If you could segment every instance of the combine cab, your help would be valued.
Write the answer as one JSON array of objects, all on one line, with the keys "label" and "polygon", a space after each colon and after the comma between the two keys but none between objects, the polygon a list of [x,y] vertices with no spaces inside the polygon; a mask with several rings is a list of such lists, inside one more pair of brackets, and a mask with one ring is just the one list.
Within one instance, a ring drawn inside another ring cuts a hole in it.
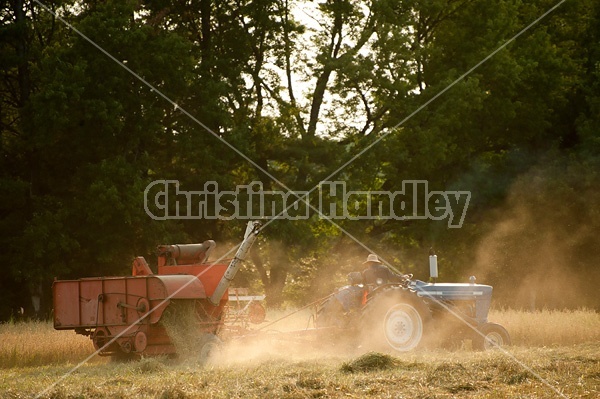
[{"label": "combine cab", "polygon": [[117,357],[124,355],[144,355],[175,354],[177,350],[167,326],[166,319],[174,314],[176,318],[185,316],[184,311],[190,311],[194,316],[195,335],[202,335],[204,344],[211,345],[223,327],[228,301],[228,286],[238,270],[247,252],[256,238],[259,230],[258,223],[249,222],[243,241],[233,259],[226,263],[209,263],[208,258],[215,245],[214,241],[207,241],[201,244],[179,245],[162,245],[158,247],[158,274],[153,274],[143,256],[133,261],[132,276],[124,277],[85,278],[77,280],[55,281],[53,285],[54,313],[54,328],[58,330],[73,330],[77,333],[89,336],[100,355],[109,355]]}]

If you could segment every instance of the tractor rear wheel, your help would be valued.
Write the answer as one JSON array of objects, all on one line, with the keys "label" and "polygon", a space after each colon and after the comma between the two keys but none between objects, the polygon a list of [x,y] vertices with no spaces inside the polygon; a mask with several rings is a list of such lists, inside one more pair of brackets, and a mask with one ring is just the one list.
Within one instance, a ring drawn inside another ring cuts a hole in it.
[{"label": "tractor rear wheel", "polygon": [[505,346],[511,345],[511,340],[509,334],[505,328],[498,324],[494,323],[487,323],[478,328],[479,333],[475,333],[472,342],[474,350],[490,350]]},{"label": "tractor rear wheel", "polygon": [[390,349],[401,352],[409,351],[423,346],[430,325],[431,315],[425,303],[419,298],[411,294],[402,292],[403,293],[382,293],[368,302],[363,311],[361,331],[363,344],[371,349],[381,350]]}]

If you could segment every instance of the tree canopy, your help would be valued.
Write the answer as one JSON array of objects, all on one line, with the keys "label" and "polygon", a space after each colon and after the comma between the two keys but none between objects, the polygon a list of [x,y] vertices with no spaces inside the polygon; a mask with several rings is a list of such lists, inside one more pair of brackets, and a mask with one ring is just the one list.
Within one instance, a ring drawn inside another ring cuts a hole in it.
[{"label": "tree canopy", "polygon": [[[311,205],[316,207],[320,181],[345,182],[347,191],[399,192],[406,181],[426,181],[430,191],[469,191],[471,196],[461,228],[450,228],[447,219],[342,218],[328,221],[311,208],[308,219],[271,221],[236,283],[266,292],[270,306],[306,302],[329,292],[373,250],[398,269],[427,280],[426,257],[431,246],[439,253],[442,279],[465,282],[471,274],[494,286],[501,304],[524,306],[600,306],[600,299],[592,294],[600,280],[595,260],[600,254],[596,233],[600,225],[600,5],[594,0],[566,1],[528,29],[524,29],[557,4],[546,0],[430,0],[426,1],[358,0],[237,0],[145,1],[9,0],[0,7],[0,218],[1,262],[0,320],[6,320],[21,306],[33,314],[31,296],[43,298],[38,317],[51,309],[51,279],[128,274],[133,256],[143,255],[152,262],[157,244],[199,242],[212,238],[226,247],[240,239],[245,220],[234,219],[153,220],[144,210],[144,191],[153,180],[177,180],[184,191],[202,190],[206,182],[216,182],[223,192],[260,181],[265,191],[310,191]],[[427,197],[417,191],[409,193],[425,205]],[[356,205],[363,210],[374,205],[361,198]],[[421,212],[414,203],[405,213]],[[437,211],[430,199],[428,213]]]}]

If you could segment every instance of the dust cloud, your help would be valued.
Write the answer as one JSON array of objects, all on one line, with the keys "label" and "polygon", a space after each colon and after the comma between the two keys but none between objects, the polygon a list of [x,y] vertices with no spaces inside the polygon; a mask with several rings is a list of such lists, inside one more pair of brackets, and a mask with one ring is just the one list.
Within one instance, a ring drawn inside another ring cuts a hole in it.
[{"label": "dust cloud", "polygon": [[585,307],[600,308],[600,297],[597,290],[600,283],[600,271],[597,265],[600,254],[600,214],[598,206],[600,202],[600,186],[578,180],[577,172],[562,169],[538,167],[520,178],[512,187],[504,206],[488,219],[489,231],[482,239],[475,255],[475,268],[470,272],[478,277],[478,281],[494,285],[494,304],[530,310],[544,308],[555,309]]},{"label": "dust cloud", "polygon": [[268,312],[267,320],[263,324],[252,326],[246,330],[238,330],[226,323],[219,334],[221,340],[219,346],[207,354],[203,350],[207,335],[198,333],[199,322],[196,316],[186,308],[180,307],[162,321],[178,353],[178,361],[187,364],[202,364],[226,366],[254,364],[282,361],[307,361],[326,358],[347,359],[361,352],[359,347],[348,339],[326,332],[314,330],[314,309],[309,309]]},{"label": "dust cloud", "polygon": [[[249,362],[280,361],[308,361],[330,356],[347,356],[338,347],[339,341],[325,333],[312,330],[314,317],[312,310],[304,310],[271,325],[270,323],[284,316],[284,312],[271,312],[263,326],[268,326],[262,329],[258,325],[254,330],[240,336],[234,336],[226,342],[223,348],[221,360],[226,365],[245,364]],[[294,311],[288,311],[287,315]]]}]

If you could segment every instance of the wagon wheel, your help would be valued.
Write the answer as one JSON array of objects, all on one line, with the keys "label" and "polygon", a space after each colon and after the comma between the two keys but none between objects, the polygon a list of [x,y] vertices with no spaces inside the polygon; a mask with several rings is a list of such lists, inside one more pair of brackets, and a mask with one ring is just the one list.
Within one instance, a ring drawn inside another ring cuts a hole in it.
[{"label": "wagon wheel", "polygon": [[511,341],[510,336],[506,329],[500,325],[495,323],[486,323],[479,327],[477,331],[481,334],[475,333],[472,340],[473,348],[477,350],[490,350],[505,346],[511,345]]},{"label": "wagon wheel", "polygon": [[412,294],[401,292],[387,292],[380,294],[368,302],[363,311],[361,326],[362,342],[364,346],[377,350],[393,350],[401,352],[409,351],[423,346],[430,327],[431,315],[425,303],[419,298]]},{"label": "wagon wheel", "polygon": [[264,307],[259,303],[254,301],[249,303],[248,308],[248,319],[250,323],[255,324],[259,324],[265,321],[266,316],[266,312]]}]

